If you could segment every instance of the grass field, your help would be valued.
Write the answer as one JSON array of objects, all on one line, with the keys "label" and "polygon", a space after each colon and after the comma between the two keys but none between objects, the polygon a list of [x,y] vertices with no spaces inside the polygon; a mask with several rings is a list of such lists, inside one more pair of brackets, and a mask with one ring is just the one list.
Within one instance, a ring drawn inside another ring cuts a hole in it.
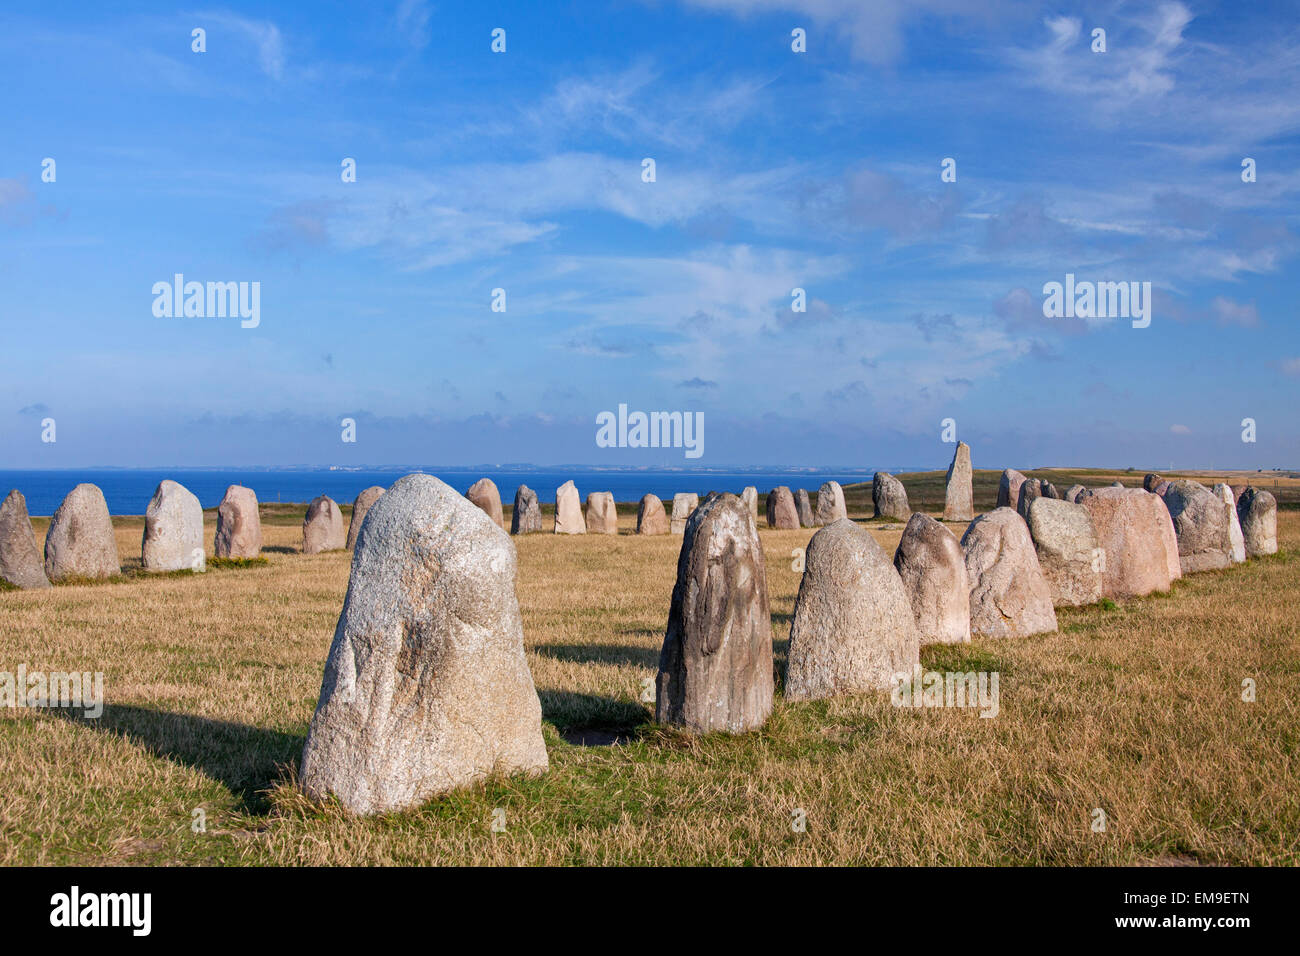
[{"label": "grass field", "polygon": [[[404,813],[362,820],[304,802],[292,784],[347,582],[349,554],[298,554],[303,506],[265,506],[266,563],[155,577],[139,573],[142,518],[114,519],[125,575],[112,582],[0,593],[0,669],[103,671],[107,706],[97,722],[54,711],[0,710],[0,862],[8,864],[1300,864],[1300,630],[1290,597],[1300,591],[1300,512],[1279,513],[1279,555],[1179,581],[1171,595],[1059,612],[1059,634],[925,650],[927,669],[999,672],[1000,713],[988,720],[969,710],[906,710],[892,707],[887,694],[790,705],[779,699],[768,726],[751,735],[694,737],[650,726],[642,689],[655,674],[681,537],[631,537],[633,509],[621,508],[621,535],[518,537],[519,584],[529,661],[542,703],[552,769],[542,778],[493,781]],[[781,670],[799,576],[790,557],[813,533],[763,531],[774,640]],[[937,512],[932,476],[906,477],[914,506]],[[870,516],[870,488],[848,488],[851,516]],[[977,474],[977,505],[992,505],[997,474]],[[892,554],[901,526],[872,524],[872,534]],[[1241,700],[1246,677],[1256,681],[1257,700]],[[1107,817],[1104,833],[1092,829],[1098,807]],[[1094,472],[1084,483],[1096,486],[1114,479]],[[195,833],[195,810],[203,810],[205,829]]]}]

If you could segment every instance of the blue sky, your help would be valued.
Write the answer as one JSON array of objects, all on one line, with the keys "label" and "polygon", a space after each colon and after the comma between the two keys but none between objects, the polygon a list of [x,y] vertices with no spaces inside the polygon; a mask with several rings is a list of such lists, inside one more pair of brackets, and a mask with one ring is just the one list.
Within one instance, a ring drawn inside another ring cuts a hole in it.
[{"label": "blue sky", "polygon": [[[1292,3],[1080,3],[794,0],[430,4],[404,3],[231,4],[182,10],[138,4],[54,4],[5,12],[0,42],[0,467],[551,462],[621,465],[947,465],[940,421],[953,418],[977,465],[1297,466],[1300,353],[1297,211],[1300,206],[1300,24]],[[597,448],[595,415],[618,407],[704,413],[705,455],[688,462],[680,450]],[[1044,319],[1042,286],[1065,278],[1153,283],[1153,321]],[[261,324],[246,330],[236,318],[156,318],[151,287],[179,272],[191,280],[260,282]],[[342,417],[356,419],[356,443],[340,441]],[[957,160],[957,182],[940,181],[943,158]],[[343,158],[356,159],[357,182],[340,181]],[[506,29],[506,53],[491,52],[491,30]],[[807,312],[791,311],[792,288],[806,289]],[[1093,28],[1106,29],[1107,52],[1091,52]],[[1242,183],[1242,158],[1256,160],[1257,182]],[[42,419],[56,420],[57,442],[41,442]],[[807,31],[807,53],[790,50],[795,27]],[[1240,441],[1245,417],[1256,419],[1257,442]],[[491,311],[492,289],[506,289],[506,312]],[[41,181],[43,158],[56,159],[56,182]],[[191,30],[202,27],[207,52],[191,52]],[[643,158],[656,160],[656,182],[642,182]]]}]

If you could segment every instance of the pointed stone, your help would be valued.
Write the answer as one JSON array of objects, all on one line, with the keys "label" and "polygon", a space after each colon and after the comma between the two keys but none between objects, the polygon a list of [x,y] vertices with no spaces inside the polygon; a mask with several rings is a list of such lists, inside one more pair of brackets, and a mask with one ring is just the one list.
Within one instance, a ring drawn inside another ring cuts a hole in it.
[{"label": "pointed stone", "polygon": [[961,544],[948,528],[928,515],[919,512],[911,515],[894,556],[894,565],[906,590],[922,644],[941,643],[964,643],[970,641],[970,585]]},{"label": "pointed stone", "polygon": [[969,521],[973,516],[973,476],[969,444],[958,442],[953,459],[946,473],[946,483],[944,520]]},{"label": "pointed stone", "polygon": [[1237,509],[1247,555],[1253,557],[1275,554],[1278,550],[1277,537],[1277,505],[1275,497],[1268,491],[1249,486],[1244,489],[1237,502]]},{"label": "pointed stone", "polygon": [[990,638],[1023,637],[1057,630],[1057,623],[1049,587],[1042,573],[1027,525],[1020,516],[1009,508],[998,508],[972,521],[961,541],[971,590],[970,595],[971,635]]},{"label": "pointed stone", "polygon": [[796,509],[793,497],[788,486],[779,486],[768,493],[766,505],[766,520],[769,528],[784,530],[791,530],[800,528],[799,516]]},{"label": "pointed stone", "polygon": [[363,490],[354,501],[347,535],[346,548],[350,551],[354,550],[357,539],[368,511],[383,493],[385,489],[380,486],[372,486]]},{"label": "pointed stone", "polygon": [[11,491],[0,505],[0,578],[21,589],[42,589],[52,587],[45,571],[23,495],[15,489]]},{"label": "pointed stone", "polygon": [[646,494],[641,500],[638,506],[636,531],[637,535],[657,535],[670,533],[669,520],[661,500],[653,494]]},{"label": "pointed stone", "polygon": [[164,480],[157,487],[146,510],[144,531],[142,541],[142,565],[147,572],[167,572],[187,569],[198,572],[206,571],[206,558],[204,546],[203,510],[198,498],[182,485],[172,480]]},{"label": "pointed stone", "polygon": [[586,528],[579,493],[573,481],[568,480],[556,490],[556,506],[554,526],[554,534],[586,534]]},{"label": "pointed stone", "polygon": [[466,497],[492,519],[501,529],[505,527],[501,500],[498,488],[492,480],[486,477],[478,480],[467,490]]},{"label": "pointed stone", "polygon": [[53,515],[47,532],[44,555],[46,576],[52,582],[73,578],[107,578],[120,574],[120,566],[112,522],[102,490],[91,483],[81,483],[71,491]]},{"label": "pointed stone", "polygon": [[511,534],[516,535],[539,532],[543,531],[542,522],[542,515],[539,501],[535,492],[526,485],[521,484],[517,490],[512,511],[511,526]]},{"label": "pointed stone", "polygon": [[847,517],[846,505],[842,487],[837,481],[830,480],[822,484],[818,492],[818,499],[815,517],[816,525],[825,526]]},{"label": "pointed stone", "polygon": [[227,489],[218,510],[216,530],[214,540],[214,556],[221,558],[234,558],[251,559],[259,556],[263,541],[257,496],[250,488],[232,484]]},{"label": "pointed stone", "polygon": [[303,543],[302,550],[305,555],[343,549],[346,544],[346,537],[341,510],[333,499],[321,494],[309,504],[303,523]]},{"label": "pointed stone", "polygon": [[811,497],[806,489],[800,488],[794,494],[794,498],[799,527],[815,527],[815,518],[811,503]]}]

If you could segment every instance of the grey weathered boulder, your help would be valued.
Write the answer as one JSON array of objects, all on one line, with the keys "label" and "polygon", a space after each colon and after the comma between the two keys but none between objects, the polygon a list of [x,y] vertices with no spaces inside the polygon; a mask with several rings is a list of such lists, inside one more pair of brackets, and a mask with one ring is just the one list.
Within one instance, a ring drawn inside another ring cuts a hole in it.
[{"label": "grey weathered boulder", "polygon": [[794,499],[788,486],[779,486],[768,493],[766,505],[766,519],[769,528],[784,530],[798,529],[800,525],[799,516],[794,503]]},{"label": "grey weathered boulder", "polygon": [[221,558],[258,558],[262,545],[262,535],[258,502],[255,493],[247,487],[232,484],[227,489],[218,509],[216,530],[214,540],[214,555]]},{"label": "grey weathered boulder", "polygon": [[1246,554],[1243,533],[1236,507],[1236,499],[1230,486],[1224,483],[1218,483],[1213,486],[1212,492],[1224,502],[1227,512],[1229,524],[1229,536],[1231,544],[1231,558],[1234,563],[1243,563],[1246,559]]},{"label": "grey weathered boulder", "polygon": [[758,494],[755,486],[747,486],[742,490],[741,497],[750,511],[756,527],[758,523]]},{"label": "grey weathered boulder", "polygon": [[1005,507],[1018,508],[1020,489],[1027,477],[1022,473],[1014,469],[1005,469],[1000,478],[996,507]]},{"label": "grey weathered boulder", "polygon": [[617,535],[618,531],[617,514],[615,503],[612,492],[591,492],[587,498],[586,524],[588,533],[598,534]]},{"label": "grey weathered boulder", "polygon": [[346,541],[346,550],[354,550],[356,540],[368,511],[384,492],[384,488],[380,486],[372,486],[363,490],[354,500]]},{"label": "grey weathered boulder", "polygon": [[1268,491],[1248,485],[1238,498],[1237,509],[1247,555],[1252,557],[1274,554],[1278,551],[1277,536],[1277,505],[1275,497]]},{"label": "grey weathered boulder", "polygon": [[23,495],[15,489],[8,494],[0,506],[0,578],[21,589],[43,589],[51,586],[45,572]]},{"label": "grey weathered boulder", "polygon": [[303,525],[303,543],[302,550],[304,554],[314,554],[326,551],[343,549],[347,543],[341,510],[333,499],[324,494],[312,500],[307,510]]},{"label": "grey weathered boulder", "polygon": [[840,519],[847,517],[846,505],[842,487],[837,481],[831,480],[822,484],[819,490],[815,518],[816,524],[820,526],[828,525]]},{"label": "grey weathered boulder", "polygon": [[1042,480],[1041,487],[1042,497],[1055,500],[1064,500],[1064,496],[1054,484],[1047,480]]},{"label": "grey weathered boulder", "polygon": [[684,533],[687,522],[690,516],[699,505],[699,496],[695,493],[676,493],[673,500],[670,527],[672,533],[677,534]]},{"label": "grey weathered boulder", "polygon": [[873,517],[885,517],[905,521],[909,520],[912,514],[904,485],[896,478],[885,472],[875,472],[872,483]]},{"label": "grey weathered boulder", "polygon": [[1044,496],[1034,500],[1029,507],[1027,523],[1036,551],[1040,568],[1049,587],[1054,606],[1080,606],[1094,603],[1101,599],[1104,559],[1090,512],[1082,505]]},{"label": "grey weathered boulder", "polygon": [[142,563],[145,570],[153,572],[167,572],[187,569],[200,572],[206,570],[203,528],[203,510],[198,498],[182,485],[172,480],[164,480],[157,487],[146,509],[142,546]]},{"label": "grey weathered boulder", "polygon": [[79,578],[104,578],[119,575],[120,567],[112,521],[102,491],[93,484],[81,483],[69,493],[51,518],[45,542],[44,557],[45,574],[51,582]]},{"label": "grey weathered boulder", "polygon": [[762,726],[772,710],[774,690],[772,637],[764,557],[756,529],[743,502],[732,494],[710,497],[692,514],[685,529],[657,679],[656,722],[682,726],[693,732],[742,732]]},{"label": "grey weathered boulder", "polygon": [[568,480],[556,490],[556,506],[554,528],[555,534],[586,534],[586,528],[579,493],[572,480]]},{"label": "grey weathered boulder", "polygon": [[541,707],[525,657],[522,622],[516,592],[517,565],[513,541],[480,509],[434,476],[414,473],[397,481],[373,506],[357,540],[346,597],[326,663],[320,697],[303,752],[300,786],[314,800],[335,796],[347,810],[360,814],[400,810],[496,774],[541,773],[549,766],[541,729]]},{"label": "grey weathered boulder", "polygon": [[[815,523],[815,517],[811,502],[811,497],[806,489],[800,488],[794,494],[794,499],[799,527],[813,527]],[[769,507],[772,502],[769,494]]]},{"label": "grey weathered boulder", "polygon": [[806,550],[805,566],[791,624],[785,694],[787,700],[807,700],[893,688],[899,675],[910,677],[919,665],[920,637],[913,616],[908,594],[893,564],[868,531],[842,517],[814,534]]},{"label": "grey weathered boulder", "polygon": [[652,494],[645,494],[638,505],[636,533],[640,535],[657,535],[670,533],[670,526],[668,517],[661,499]]},{"label": "grey weathered boulder", "polygon": [[970,448],[965,442],[958,442],[953,459],[946,473],[945,507],[943,515],[944,520],[962,520],[969,521],[973,516],[973,477]]},{"label": "grey weathered boulder", "polygon": [[1170,481],[1162,479],[1155,484],[1152,490],[1153,493],[1163,498],[1168,489],[1171,485]]},{"label": "grey weathered boulder", "polygon": [[517,489],[511,519],[511,534],[515,535],[540,532],[543,530],[542,523],[542,515],[539,501],[535,492],[525,484],[521,484]]},{"label": "grey weathered boulder", "polygon": [[1013,510],[1004,507],[982,515],[971,522],[961,542],[971,589],[970,594],[971,634],[990,638],[1021,637],[1057,630],[1057,623],[1050,590],[1039,565],[1037,555],[1025,521]]},{"label": "grey weathered boulder", "polygon": [[1075,484],[1068,488],[1064,495],[1064,500],[1073,503],[1078,503],[1080,499],[1087,489],[1080,484]]},{"label": "grey weathered boulder", "polygon": [[907,592],[922,644],[939,643],[964,643],[970,641],[970,585],[963,551],[957,538],[944,525],[927,515],[917,512],[910,517],[896,550],[893,563]]},{"label": "grey weathered boulder", "polygon": [[1029,508],[1033,501],[1043,496],[1043,484],[1039,479],[1027,478],[1021,485],[1018,499],[1014,507],[1017,513],[1023,518],[1027,520]]},{"label": "grey weathered boulder", "polygon": [[1160,475],[1153,473],[1148,473],[1144,476],[1142,488],[1147,491],[1154,491],[1155,487],[1163,480]]},{"label": "grey weathered boulder", "polygon": [[1232,559],[1232,548],[1230,526],[1224,502],[1209,489],[1197,482],[1186,479],[1173,481],[1164,496],[1177,536],[1180,565],[1184,574],[1228,567]]},{"label": "grey weathered boulder", "polygon": [[492,480],[486,477],[478,480],[472,484],[466,493],[466,498],[486,513],[501,529],[505,528],[502,504],[498,488]]},{"label": "grey weathered boulder", "polygon": [[1099,547],[1103,551],[1102,597],[1115,598],[1139,597],[1157,591],[1168,591],[1173,580],[1181,576],[1176,538],[1169,513],[1158,496],[1139,489],[1109,487],[1088,491],[1079,500],[1092,517]]}]

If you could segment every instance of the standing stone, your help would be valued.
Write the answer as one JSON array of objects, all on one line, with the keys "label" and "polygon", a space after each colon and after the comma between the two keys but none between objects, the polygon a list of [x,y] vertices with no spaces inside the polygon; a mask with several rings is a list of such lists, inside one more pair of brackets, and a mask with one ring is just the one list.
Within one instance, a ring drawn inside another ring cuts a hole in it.
[{"label": "standing stone", "polygon": [[367,513],[372,506],[384,492],[385,488],[378,486],[372,486],[363,490],[356,498],[353,504],[346,542],[346,549],[350,551],[354,550],[356,541]]},{"label": "standing stone", "polygon": [[652,494],[645,494],[638,505],[636,532],[639,535],[657,535],[670,533],[670,524],[661,499]]},{"label": "standing stone", "polygon": [[756,529],[743,502],[732,494],[708,498],[692,515],[685,530],[657,678],[656,722],[681,726],[693,732],[742,732],[762,726],[772,710],[774,693],[772,636],[764,558]]},{"label": "standing stone", "polygon": [[944,520],[953,520],[970,521],[973,516],[973,477],[969,444],[959,442],[946,475],[946,488],[945,507],[943,515]]},{"label": "standing stone", "polygon": [[749,509],[756,528],[758,523],[758,494],[755,486],[746,486],[742,492],[741,497]]},{"label": "standing stone", "polygon": [[1164,496],[1177,536],[1180,565],[1184,574],[1228,567],[1232,559],[1232,548],[1230,526],[1224,504],[1220,498],[1200,483],[1185,479],[1173,481]]},{"label": "standing stone", "polygon": [[819,489],[817,506],[815,515],[816,525],[825,526],[847,516],[846,506],[842,486],[836,481],[831,480],[824,483]]},{"label": "standing stone", "polygon": [[695,493],[676,493],[673,500],[671,520],[671,533],[680,534],[684,533],[689,516],[699,507],[699,496]]},{"label": "standing stone", "polygon": [[1020,489],[1026,480],[1026,476],[1015,469],[1005,469],[1000,478],[996,507],[1007,507],[1018,508]]},{"label": "standing stone", "polygon": [[584,534],[586,530],[579,493],[572,480],[568,480],[556,490],[556,506],[554,528],[554,534]]},{"label": "standing stone", "polygon": [[157,487],[146,510],[144,531],[142,541],[142,563],[145,571],[164,572],[188,569],[200,572],[207,570],[203,536],[203,510],[198,498],[182,485],[172,480],[164,480]]},{"label": "standing stone", "polygon": [[1226,483],[1219,483],[1213,486],[1212,492],[1218,496],[1224,503],[1227,510],[1229,525],[1229,534],[1231,545],[1231,555],[1233,563],[1243,563],[1246,559],[1246,554],[1243,534],[1235,504],[1236,502],[1231,488]]},{"label": "standing stone", "polygon": [[1148,473],[1144,476],[1143,483],[1143,489],[1147,491],[1154,491],[1155,486],[1161,482],[1162,478],[1158,474],[1152,473]]},{"label": "standing stone", "polygon": [[[799,488],[794,497],[799,526],[804,527],[813,527],[815,523],[815,518],[811,503],[810,495],[806,489]],[[769,506],[771,500],[769,495]],[[769,526],[771,521],[769,517]]]},{"label": "standing stone", "polygon": [[1078,503],[1083,494],[1086,492],[1086,488],[1080,484],[1073,485],[1065,492],[1064,499],[1071,503]]},{"label": "standing stone", "polygon": [[1015,508],[1016,512],[1023,518],[1027,520],[1028,510],[1033,501],[1041,497],[1043,493],[1042,481],[1029,477],[1022,484],[1019,491],[1019,496]]},{"label": "standing stone", "polygon": [[1099,546],[1104,554],[1102,573],[1102,597],[1126,599],[1169,589],[1173,580],[1181,576],[1176,539],[1170,515],[1159,497],[1139,489],[1104,488],[1090,491],[1081,497],[1080,502],[1092,516]]},{"label": "standing stone", "polygon": [[214,556],[222,558],[258,558],[262,545],[262,535],[258,503],[255,493],[249,488],[232,484],[227,489],[218,509],[216,530],[214,540]]},{"label": "standing stone", "polygon": [[0,506],[0,578],[21,589],[40,589],[52,587],[45,573],[23,494],[13,489]]},{"label": "standing stone", "polygon": [[501,529],[505,527],[502,505],[498,488],[492,480],[486,477],[478,480],[466,491],[466,497],[492,519]]},{"label": "standing stone", "polygon": [[357,544],[346,596],[325,667],[320,697],[304,749],[300,777],[303,790],[315,800],[333,795],[353,814],[402,810],[496,774],[544,772],[549,764],[541,731],[541,707],[524,653],[522,620],[516,595],[517,564],[513,541],[480,509],[432,475],[414,474],[401,478],[373,505]]},{"label": "standing stone", "polygon": [[341,511],[336,503],[328,496],[320,495],[309,504],[303,523],[303,543],[302,550],[304,554],[314,554],[327,551],[344,549],[346,542],[346,536]]},{"label": "standing stone", "polygon": [[1157,495],[1163,499],[1164,496],[1171,485],[1171,482],[1167,480],[1161,480],[1156,483],[1152,490]]},{"label": "standing stone", "polygon": [[779,486],[768,493],[766,505],[766,518],[769,528],[781,530],[794,530],[800,527],[799,516],[795,506],[793,497],[788,486]]},{"label": "standing stone", "polygon": [[51,518],[45,542],[44,559],[45,574],[52,583],[71,578],[103,578],[116,576],[121,572],[112,522],[102,491],[93,484],[83,483],[76,486],[67,496]]},{"label": "standing stone", "polygon": [[1054,500],[1064,500],[1064,497],[1057,487],[1051,482],[1047,480],[1042,480],[1041,487],[1042,497]]},{"label": "standing stone", "polygon": [[910,519],[912,513],[909,504],[905,487],[902,482],[886,472],[875,472],[872,483],[873,517],[884,517],[906,521]]},{"label": "standing stone", "polygon": [[961,542],[964,551],[966,568],[971,587],[970,596],[971,630],[974,635],[992,638],[1028,636],[1057,630],[1057,623],[1050,590],[1040,568],[1036,552],[1025,521],[1013,510],[1004,507],[982,515],[971,522]]},{"label": "standing stone", "polygon": [[613,494],[609,492],[593,492],[588,495],[587,500],[586,523],[588,533],[614,535],[618,534],[617,512]]},{"label": "standing stone", "polygon": [[1237,501],[1237,511],[1242,530],[1246,554],[1251,557],[1275,554],[1278,550],[1276,529],[1277,521],[1277,505],[1275,497],[1269,491],[1247,486]]},{"label": "standing stone", "polygon": [[512,511],[511,528],[511,535],[533,533],[542,531],[542,516],[539,502],[536,493],[526,485],[521,484],[517,489]]},{"label": "standing stone", "polygon": [[970,588],[963,551],[959,542],[949,529],[928,515],[919,512],[911,515],[894,556],[894,565],[907,592],[922,644],[941,643],[964,643],[970,641]]},{"label": "standing stone", "polygon": [[1104,560],[1098,541],[1094,522],[1088,510],[1083,505],[1045,497],[1036,498],[1030,505],[1027,523],[1036,551],[1040,568],[1049,587],[1054,607],[1082,606],[1100,601],[1102,594],[1102,568]]},{"label": "standing stone", "polygon": [[1230,485],[1234,499],[1234,507],[1240,500],[1241,496],[1248,486],[1239,484],[1237,485]]},{"label": "standing stone", "polygon": [[867,530],[842,517],[814,534],[806,549],[806,562],[796,602],[790,634],[785,694],[786,700],[806,700],[889,689],[897,684],[900,675],[910,678],[919,666],[920,639],[907,591],[889,558]]}]

